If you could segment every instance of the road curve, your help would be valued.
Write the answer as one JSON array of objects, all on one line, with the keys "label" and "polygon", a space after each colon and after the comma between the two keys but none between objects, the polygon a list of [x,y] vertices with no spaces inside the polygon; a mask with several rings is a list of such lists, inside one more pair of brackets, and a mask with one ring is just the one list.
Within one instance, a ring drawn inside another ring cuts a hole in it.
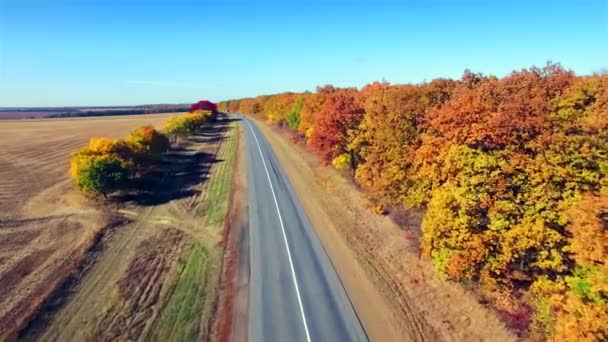
[{"label": "road curve", "polygon": [[245,137],[249,202],[250,248],[249,312],[248,333],[251,342],[289,341],[368,341],[367,336],[326,253],[292,189],[276,158],[266,140],[255,124],[243,116],[238,116],[241,120]]}]

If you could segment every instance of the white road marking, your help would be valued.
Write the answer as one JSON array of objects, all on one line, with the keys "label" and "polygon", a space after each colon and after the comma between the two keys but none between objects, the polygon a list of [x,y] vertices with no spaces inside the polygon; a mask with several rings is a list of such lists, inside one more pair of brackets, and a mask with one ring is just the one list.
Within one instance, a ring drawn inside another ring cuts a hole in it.
[{"label": "white road marking", "polygon": [[297,279],[290,251],[289,245],[286,234],[278,203],[265,161],[263,155],[260,144],[256,135],[249,121],[243,118],[244,121],[248,124],[249,128],[253,135],[257,145],[265,170],[273,197],[275,205],[277,211],[282,232],[290,266],[295,289],[300,309],[302,319],[306,336],[308,342],[311,342],[311,340],[309,332],[301,298]]}]

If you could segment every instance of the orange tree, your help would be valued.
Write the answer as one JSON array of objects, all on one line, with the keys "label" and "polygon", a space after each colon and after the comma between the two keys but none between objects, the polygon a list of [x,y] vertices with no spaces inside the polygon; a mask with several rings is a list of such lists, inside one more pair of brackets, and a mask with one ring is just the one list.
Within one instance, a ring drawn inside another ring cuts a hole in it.
[{"label": "orange tree", "polygon": [[169,147],[169,142],[166,136],[159,132],[151,126],[141,126],[132,131],[126,139],[126,143],[136,152],[142,154],[159,155],[166,152]]},{"label": "orange tree", "polygon": [[410,85],[403,85],[391,86],[386,83],[374,83],[363,88],[362,92],[365,96],[364,108],[365,114],[359,128],[359,133],[351,145],[353,149],[360,149],[361,161],[356,171],[356,181],[384,204],[398,205],[403,204],[410,204],[408,194],[415,189],[416,181],[411,178],[414,153],[421,143],[421,125],[429,109],[446,101],[455,81],[437,80],[430,83],[418,86]]},{"label": "orange tree", "polygon": [[[303,96],[299,117],[280,101],[282,94],[265,97],[265,114],[274,122],[286,121],[289,127],[308,138],[307,144],[324,162],[355,171],[355,178],[362,187],[385,204],[424,207],[426,211],[423,218],[421,245],[424,257],[429,258],[439,273],[445,278],[477,284],[480,292],[508,317],[524,317],[523,325],[530,323],[534,334],[556,340],[608,340],[608,301],[607,232],[608,144],[608,75],[579,77],[555,64],[518,71],[502,78],[466,72],[459,81],[438,79],[426,84],[393,86],[376,82],[359,90],[324,87],[311,94],[294,95],[296,104]],[[533,314],[526,322],[527,311]]]},{"label": "orange tree", "polygon": [[533,326],[534,331],[559,339],[575,341],[608,339],[608,287],[608,181],[606,176],[608,172],[608,74],[580,79],[561,96],[553,101],[554,111],[552,117],[555,127],[556,140],[545,139],[541,143],[548,166],[553,170],[549,185],[557,191],[565,193],[559,212],[559,218],[569,242],[565,248],[571,263],[566,271],[556,277],[544,276],[533,284],[530,298],[536,313]]},{"label": "orange tree", "polygon": [[342,159],[346,159],[346,164],[354,171],[358,157],[355,150],[348,147],[356,136],[359,124],[363,117],[364,111],[360,104],[360,98],[358,92],[354,89],[343,89],[335,92],[328,95],[317,116],[317,120],[308,142],[308,146],[319,155],[322,160],[326,162],[330,162],[335,158],[341,156]]},{"label": "orange tree", "polygon": [[327,85],[323,87],[318,87],[315,93],[306,95],[300,113],[299,124],[298,122],[297,132],[309,138],[313,132],[317,114],[320,110],[328,94],[329,94],[335,91],[334,87],[330,85]]}]

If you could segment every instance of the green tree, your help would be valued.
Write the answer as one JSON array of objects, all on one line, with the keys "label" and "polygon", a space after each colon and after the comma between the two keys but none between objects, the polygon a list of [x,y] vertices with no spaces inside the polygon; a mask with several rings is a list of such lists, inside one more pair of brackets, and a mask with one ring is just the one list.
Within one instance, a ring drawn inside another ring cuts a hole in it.
[{"label": "green tree", "polygon": [[298,128],[300,123],[300,116],[303,106],[304,102],[304,98],[303,95],[300,95],[293,104],[291,109],[289,113],[287,114],[286,118],[286,122],[288,126],[288,127],[295,131],[297,131]]},{"label": "green tree", "polygon": [[130,170],[126,167],[121,159],[110,155],[103,155],[101,156],[90,156],[83,161],[74,176],[74,180],[77,187],[82,191],[88,193],[97,193],[102,194],[105,198],[109,194],[122,188],[128,180],[131,174]]}]

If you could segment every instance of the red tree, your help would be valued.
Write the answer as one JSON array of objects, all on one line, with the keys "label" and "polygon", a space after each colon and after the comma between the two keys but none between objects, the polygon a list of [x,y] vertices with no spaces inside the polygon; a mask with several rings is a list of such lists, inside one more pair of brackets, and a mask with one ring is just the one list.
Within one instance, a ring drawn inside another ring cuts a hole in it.
[{"label": "red tree", "polygon": [[364,111],[359,102],[357,90],[339,90],[329,94],[318,115],[316,124],[314,127],[308,143],[312,150],[316,152],[325,162],[329,162],[338,155],[347,152],[347,146],[349,142],[349,131],[357,129],[360,122],[363,117]]},{"label": "red tree", "polygon": [[192,113],[198,110],[206,110],[210,111],[214,114],[218,113],[217,112],[217,105],[214,103],[207,100],[203,100],[205,101],[199,101],[196,103],[192,104],[190,109],[190,113]]}]

